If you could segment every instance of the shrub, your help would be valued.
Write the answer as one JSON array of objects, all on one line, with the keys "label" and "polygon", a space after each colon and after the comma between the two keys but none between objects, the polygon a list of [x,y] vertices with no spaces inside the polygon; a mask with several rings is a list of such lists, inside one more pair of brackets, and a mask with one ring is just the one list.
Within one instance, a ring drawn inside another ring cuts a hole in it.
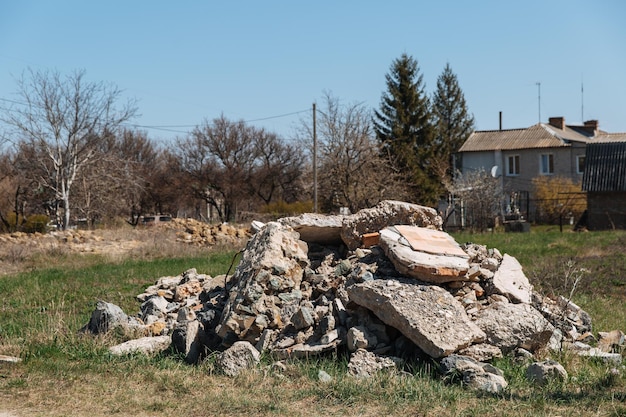
[{"label": "shrub", "polygon": [[533,186],[535,190],[536,202],[538,211],[537,216],[537,221],[553,224],[557,223],[560,218],[567,217],[579,218],[586,209],[586,198],[581,191],[581,187],[579,183],[574,183],[570,178],[541,176],[533,179]]},{"label": "shrub", "polygon": [[21,230],[21,225],[25,222],[22,215],[18,215],[14,212],[9,212],[6,216],[5,220],[8,225],[4,223],[4,222],[0,224],[1,231],[6,233],[7,232],[13,232]]},{"label": "shrub", "polygon": [[47,230],[47,225],[50,220],[47,215],[39,214],[28,216],[25,222],[22,226],[22,230],[27,233],[36,233],[34,232],[45,233]]},{"label": "shrub", "polygon": [[268,204],[261,209],[261,212],[267,214],[271,214],[277,217],[283,217],[287,215],[296,215],[313,211],[313,201],[297,201],[292,203],[288,203],[282,200],[276,202]]}]

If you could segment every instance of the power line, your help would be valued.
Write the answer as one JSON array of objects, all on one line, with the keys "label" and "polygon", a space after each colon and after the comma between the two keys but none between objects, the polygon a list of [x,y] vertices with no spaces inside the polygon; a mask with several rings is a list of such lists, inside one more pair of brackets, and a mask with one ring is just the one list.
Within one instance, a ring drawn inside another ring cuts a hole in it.
[{"label": "power line", "polygon": [[[187,131],[177,129],[191,129],[196,127],[200,124],[179,124],[157,125],[145,125],[134,123],[122,123],[123,126],[127,126],[137,128],[156,130],[168,132],[185,134],[190,133]],[[254,119],[244,120],[243,123],[250,123],[274,119],[283,118],[311,111],[308,109],[291,112]],[[30,104],[18,101],[0,97],[0,100],[6,102],[21,105],[28,105]],[[13,109],[5,108],[1,108],[0,110],[6,111],[10,111]]]},{"label": "power line", "polygon": [[[200,124],[188,125],[144,125],[128,123],[124,123],[123,125],[130,126],[137,128],[151,129],[156,130],[169,132],[176,133],[180,133],[185,134],[190,132],[187,131],[177,130],[173,128],[187,128],[191,129],[196,127]],[[311,110],[307,109],[282,114],[255,119],[244,120],[243,123],[249,123],[268,120],[286,117],[304,113]]]}]

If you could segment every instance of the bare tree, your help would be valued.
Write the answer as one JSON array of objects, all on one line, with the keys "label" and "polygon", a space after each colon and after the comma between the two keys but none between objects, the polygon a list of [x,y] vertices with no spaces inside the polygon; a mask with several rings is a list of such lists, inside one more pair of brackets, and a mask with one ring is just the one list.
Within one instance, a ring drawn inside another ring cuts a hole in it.
[{"label": "bare tree", "polygon": [[18,83],[22,103],[18,104],[5,113],[2,120],[16,129],[16,134],[25,145],[33,150],[34,159],[30,161],[35,180],[43,187],[50,190],[54,193],[55,206],[61,205],[63,209],[62,227],[66,229],[69,225],[73,188],[80,172],[99,158],[98,148],[101,141],[136,114],[135,102],[130,100],[118,110],[115,106],[122,93],[118,88],[101,83],[91,83],[86,81],[84,71],[78,71],[64,78],[57,72],[44,72],[29,71],[29,78],[23,77]]},{"label": "bare tree", "polygon": [[[20,223],[24,221],[25,208],[26,202],[24,198],[28,190],[23,181],[15,164],[16,158],[14,153],[8,151],[0,155],[0,220],[1,224],[0,229],[8,231],[14,231],[19,229]],[[14,216],[9,215],[13,212]]]},{"label": "bare tree", "polygon": [[256,158],[255,174],[252,179],[251,185],[256,195],[266,204],[279,200],[287,202],[294,202],[300,199],[303,193],[303,180],[305,160],[305,154],[295,146],[283,143],[276,134],[261,130],[254,136],[254,142]]},{"label": "bare tree", "polygon": [[[319,189],[321,197],[322,208],[327,211],[333,211],[341,207],[347,207],[353,212],[365,207],[369,207],[385,199],[401,199],[407,196],[406,189],[398,174],[392,170],[388,160],[384,158],[372,130],[371,115],[362,104],[344,105],[329,93],[325,93],[324,101],[318,113],[316,130],[319,146]],[[312,144],[312,125],[307,121],[303,121],[303,136]]]},{"label": "bare tree", "polygon": [[229,121],[223,115],[210,123],[206,121],[200,126],[195,129],[187,139],[179,141],[179,156],[183,168],[189,176],[190,185],[195,196],[203,200],[209,205],[216,209],[220,220],[225,221],[233,220],[240,205],[250,194],[250,185],[256,156],[256,152],[253,142],[256,132],[254,128],[245,125],[243,121],[235,122]]},{"label": "bare tree", "polygon": [[457,210],[461,212],[460,214],[465,221],[465,225],[474,230],[483,231],[490,227],[494,227],[495,219],[500,213],[500,206],[502,198],[502,192],[500,180],[481,169],[482,170],[473,171],[462,175],[458,173],[450,190],[451,194],[456,197]]}]

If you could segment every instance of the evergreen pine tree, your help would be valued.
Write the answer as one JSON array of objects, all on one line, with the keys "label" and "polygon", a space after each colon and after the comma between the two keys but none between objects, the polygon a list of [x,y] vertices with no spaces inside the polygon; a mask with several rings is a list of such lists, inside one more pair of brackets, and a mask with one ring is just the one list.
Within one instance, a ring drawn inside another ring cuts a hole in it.
[{"label": "evergreen pine tree", "polygon": [[380,109],[375,114],[373,123],[377,138],[381,143],[383,152],[390,160],[394,168],[406,175],[412,194],[417,203],[431,205],[437,201],[441,190],[436,177],[432,175],[430,167],[434,130],[431,118],[430,102],[424,91],[423,78],[416,60],[404,53],[400,58],[394,60],[386,77],[387,91],[382,95]]},{"label": "evergreen pine tree", "polygon": [[432,100],[433,105],[432,109],[435,131],[433,168],[437,176],[444,182],[450,180],[454,170],[462,168],[458,166],[452,166],[452,155],[456,153],[474,129],[474,118],[468,111],[463,92],[459,85],[457,77],[448,62],[437,81],[437,88]]}]

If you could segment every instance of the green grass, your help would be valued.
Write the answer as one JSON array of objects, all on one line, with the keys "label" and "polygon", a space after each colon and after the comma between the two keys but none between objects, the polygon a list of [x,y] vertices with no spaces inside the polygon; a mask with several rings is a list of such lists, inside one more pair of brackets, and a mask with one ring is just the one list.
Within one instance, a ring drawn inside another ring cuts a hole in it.
[{"label": "green grass", "polygon": [[[53,268],[35,267],[29,272],[0,277],[0,353],[23,358],[20,364],[0,363],[0,411],[10,411],[18,415],[62,416],[67,415],[88,416],[125,415],[148,416],[190,415],[259,415],[268,416],[351,415],[482,416],[626,416],[626,372],[611,374],[607,365],[562,353],[554,358],[565,366],[570,376],[564,383],[538,387],[530,386],[525,379],[525,366],[506,357],[496,363],[504,372],[510,387],[499,396],[478,394],[440,379],[431,362],[416,362],[407,367],[405,373],[380,375],[372,379],[360,380],[346,376],[348,358],[342,351],[326,357],[286,363],[286,371],[274,372],[271,357],[264,357],[260,368],[232,379],[216,374],[211,357],[196,366],[187,365],[176,356],[166,353],[151,357],[136,355],[112,357],[106,348],[117,341],[115,335],[98,336],[82,335],[77,332],[88,320],[97,300],[101,299],[118,304],[131,316],[140,309],[134,297],[162,276],[179,274],[192,267],[202,273],[217,275],[228,270],[235,251],[211,252],[194,256],[112,262],[99,258],[74,262],[72,256],[66,255],[67,267],[55,263]],[[593,316],[595,330],[626,329],[624,289],[626,232],[576,233],[536,229],[527,234],[454,234],[459,242],[470,241],[497,248],[518,258],[534,286],[555,290],[562,287],[567,260],[590,271],[577,290],[575,300]],[[332,376],[332,382],[320,383],[316,377],[320,368]]]},{"label": "green grass", "polygon": [[500,232],[480,234],[464,233],[452,233],[458,243],[471,242],[485,245],[489,248],[496,248],[517,258],[534,287],[543,294],[554,294],[569,297],[572,286],[571,272],[581,273],[581,279],[573,294],[573,301],[589,312],[594,320],[594,329],[601,330],[625,329],[626,323],[626,231],[574,232],[567,230],[560,232],[558,227],[535,227],[528,233],[508,233]]}]

